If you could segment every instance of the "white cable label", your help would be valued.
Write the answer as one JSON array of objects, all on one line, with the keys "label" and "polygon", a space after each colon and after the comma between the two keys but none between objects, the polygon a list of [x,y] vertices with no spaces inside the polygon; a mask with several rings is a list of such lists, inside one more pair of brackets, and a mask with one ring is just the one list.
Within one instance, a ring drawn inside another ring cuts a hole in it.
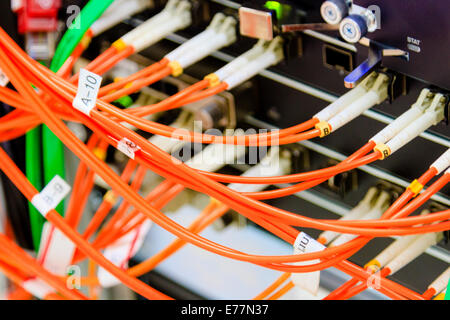
[{"label": "white cable label", "polygon": [[[320,278],[320,274],[319,270],[314,272],[304,273],[291,273],[291,279],[295,286],[302,289],[307,291],[314,295],[318,293]],[[304,232],[300,232],[294,244],[294,254],[299,254],[316,252],[324,250],[326,247],[305,233]],[[293,263],[295,265],[306,265],[315,264],[321,261],[318,259],[313,260],[297,262]]]},{"label": "white cable label", "polygon": [[73,107],[89,116],[92,109],[95,107],[98,94],[102,80],[102,77],[85,69],[80,69],[79,75],[78,88],[76,96],[73,102]]},{"label": "white cable label", "polygon": [[70,192],[71,188],[60,176],[56,175],[54,177],[40,193],[36,195],[32,198],[31,202],[34,206],[44,217],[62,201],[67,195]]},{"label": "white cable label", "polygon": [[62,276],[66,275],[67,267],[71,264],[75,250],[75,246],[73,242],[64,235],[60,230],[56,228],[50,223],[46,222],[43,227],[39,251],[38,254],[38,259],[42,266],[49,271],[55,274]]},{"label": "white cable label", "polygon": [[55,292],[55,290],[46,283],[43,281],[37,278],[33,278],[27,280],[22,283],[22,287],[28,292],[34,296],[40,299],[44,299],[48,294]]},{"label": "white cable label", "polygon": [[300,232],[294,244],[294,254],[308,253],[320,251],[324,250],[326,247],[305,233],[304,232]]},{"label": "white cable label", "polygon": [[4,87],[9,83],[9,79],[5,73],[4,73],[2,69],[0,69],[0,86]]},{"label": "white cable label", "polygon": [[[106,248],[103,255],[114,264],[123,269],[127,269],[129,259],[133,257],[141,247],[148,232],[153,222],[147,219],[139,226],[128,233]],[[104,287],[111,287],[120,284],[120,281],[114,276],[103,268],[99,267],[97,275],[101,286]]]},{"label": "white cable label", "polygon": [[130,140],[126,138],[124,138],[118,142],[117,149],[126,155],[130,158],[134,160],[135,158],[135,154],[138,150],[142,149]]}]

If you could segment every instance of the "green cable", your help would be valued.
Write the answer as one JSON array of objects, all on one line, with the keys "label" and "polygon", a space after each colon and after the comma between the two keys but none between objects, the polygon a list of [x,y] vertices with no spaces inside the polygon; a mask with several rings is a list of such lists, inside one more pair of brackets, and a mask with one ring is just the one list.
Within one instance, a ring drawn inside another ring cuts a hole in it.
[{"label": "green cable", "polygon": [[[72,53],[88,29],[109,6],[114,0],[90,0],[73,22],[72,27],[68,29],[62,38],[55,51],[54,57],[51,63],[50,70],[57,72]],[[56,174],[65,178],[64,157],[64,145],[45,124],[42,128],[42,143],[44,170],[44,181],[46,185]],[[40,126],[28,132],[26,136],[26,170],[27,176],[32,184],[40,191],[42,187],[41,174]],[[39,247],[43,224],[45,220],[30,202],[29,205],[29,210],[32,235],[35,251],[39,251]],[[55,208],[61,215],[64,211],[64,202],[62,202]]]},{"label": "green cable", "polygon": [[81,11],[78,17],[74,20],[72,25],[63,36],[55,52],[54,58],[53,58],[50,69],[53,71],[57,71],[63,65],[66,60],[72,53],[86,32],[90,27],[101,15],[109,7],[113,0],[90,0]]},{"label": "green cable", "polygon": [[[28,179],[36,189],[40,190],[42,189],[41,170],[41,125],[29,131],[26,135],[26,174]],[[44,218],[34,206],[29,202],[28,204],[31,227],[32,239],[35,250],[37,251],[39,246]]]},{"label": "green cable", "polygon": [[123,96],[114,101],[120,104],[124,107],[127,108],[131,106],[134,102],[132,98],[128,95],[124,96]]}]

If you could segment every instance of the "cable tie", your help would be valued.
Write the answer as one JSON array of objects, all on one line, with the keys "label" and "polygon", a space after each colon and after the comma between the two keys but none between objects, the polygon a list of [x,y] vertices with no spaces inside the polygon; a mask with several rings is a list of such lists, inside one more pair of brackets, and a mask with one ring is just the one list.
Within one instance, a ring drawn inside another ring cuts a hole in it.
[{"label": "cable tie", "polygon": [[89,116],[91,111],[95,107],[98,94],[102,81],[102,77],[96,74],[85,69],[80,69],[77,93],[75,98],[72,104],[74,108],[83,113]]},{"label": "cable tie", "polygon": [[58,204],[67,196],[71,189],[70,185],[58,175],[55,175],[51,181],[46,185],[42,191],[34,196],[31,200],[31,202],[36,209],[45,217],[51,210],[55,209]]}]

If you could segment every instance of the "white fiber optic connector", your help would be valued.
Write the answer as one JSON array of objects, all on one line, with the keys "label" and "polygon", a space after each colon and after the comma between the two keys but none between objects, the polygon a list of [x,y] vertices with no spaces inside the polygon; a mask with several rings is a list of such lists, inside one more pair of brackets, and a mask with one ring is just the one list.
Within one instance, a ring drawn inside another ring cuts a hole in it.
[{"label": "white fiber optic connector", "polygon": [[438,294],[444,291],[446,288],[449,281],[450,275],[450,267],[449,267],[431,283],[428,287],[428,289],[432,289],[434,290],[436,294]]},{"label": "white fiber optic connector", "polygon": [[[388,208],[389,204],[390,196],[386,191],[382,191],[377,199],[375,204],[373,208],[368,212],[361,217],[360,220],[364,220],[379,219],[384,211]],[[354,234],[342,234],[329,245],[332,247],[340,245],[352,240],[358,236]]]},{"label": "white fiber optic connector", "polygon": [[282,45],[283,41],[281,37],[277,37],[271,41],[264,44],[265,49],[264,49],[263,53],[254,58],[250,60],[248,64],[244,65],[242,69],[232,74],[224,80],[228,85],[227,89],[229,90],[251,78],[256,75],[260,72],[271,66],[275,65],[281,61],[284,57]]},{"label": "white fiber optic connector", "polygon": [[368,89],[364,81],[357,86],[341,96],[335,101],[330,104],[312,117],[322,121],[327,121],[355,101],[363,96],[368,90]]},{"label": "white fiber optic connector", "polygon": [[[291,157],[284,154],[280,154],[278,146],[275,146],[270,149],[262,160],[240,175],[243,177],[271,177],[276,176],[285,175],[290,173],[291,163]],[[231,189],[238,192],[258,192],[263,190],[269,185],[263,184],[247,184],[231,183],[227,185]],[[246,219],[239,215],[237,219],[241,219],[245,220]],[[216,222],[221,228],[220,222]]]},{"label": "white fiber optic connector", "polygon": [[370,86],[370,89],[365,94],[345,108],[340,112],[328,121],[331,131],[335,131],[360,115],[365,111],[369,109],[375,105],[379,104],[385,100],[388,96],[388,90],[389,80],[388,76],[381,74],[377,74],[375,73],[364,80],[367,86]]},{"label": "white fiber optic connector", "polygon": [[[242,145],[225,144],[216,144],[211,144],[206,147],[201,151],[184,163],[194,169],[212,172],[216,171],[221,168],[226,164],[235,163],[236,159],[240,158],[244,155],[246,151],[246,147]],[[245,131],[241,130],[236,130],[234,134],[237,135],[243,135]]]},{"label": "white fiber optic connector", "polygon": [[438,243],[443,237],[443,232],[437,233],[429,233],[421,235],[416,239],[405,249],[385,266],[390,270],[390,274],[394,274],[413,260],[419,256],[424,252],[430,247]]},{"label": "white fiber optic connector", "polygon": [[408,110],[398,117],[391,123],[379,132],[373,137],[369,140],[379,144],[384,144],[398,134],[402,130],[410,124],[416,120],[430,107],[433,95],[431,93],[429,89],[423,89],[420,94],[417,100]]},{"label": "white fiber optic connector", "polygon": [[216,13],[207,29],[183,44],[165,56],[169,60],[178,62],[181,68],[185,68],[197,62],[221,48],[229,45],[236,41],[236,21],[233,17],[225,15],[221,13]]},{"label": "white fiber optic connector", "polygon": [[228,84],[227,89],[231,89],[251,78],[265,69],[280,62],[284,57],[282,45],[282,37],[278,37],[271,41],[259,40],[257,44],[251,49],[235,59],[214,73],[214,74],[219,80]]},{"label": "white fiber optic connector", "polygon": [[[253,166],[248,170],[244,172],[241,176],[246,177],[266,177],[286,175],[290,172],[291,162],[289,157],[285,157],[279,154],[279,147],[272,147],[268,152],[264,158],[257,164]],[[228,185],[229,188],[239,192],[258,192],[265,189],[269,185],[261,184],[244,184],[232,183]]]},{"label": "white fiber optic connector", "polygon": [[135,52],[138,52],[148,47],[162,39],[168,35],[176,31],[184,28],[190,25],[191,21],[191,4],[186,0],[169,0],[169,1],[165,8],[159,13],[125,35],[114,43],[122,45],[132,46]]},{"label": "white fiber optic connector", "polygon": [[437,170],[437,174],[439,174],[443,172],[445,170],[450,167],[450,147],[446,152],[441,155],[430,167],[430,168],[434,168]]},{"label": "white fiber optic connector", "polygon": [[[154,135],[149,138],[149,143],[150,142],[169,154],[183,144],[184,142],[180,140],[163,136],[158,135]],[[194,128],[194,123],[192,115],[188,111],[183,111],[180,115],[170,126],[174,128],[182,130],[190,131]]]},{"label": "white fiber optic connector", "polygon": [[374,271],[374,272],[378,270],[383,267],[397,255],[410,245],[414,241],[419,237],[416,235],[411,235],[409,236],[404,236],[400,238],[395,241],[368,263],[367,263],[365,267],[370,269]]},{"label": "white fiber optic connector", "polygon": [[240,70],[251,61],[263,53],[265,49],[264,44],[267,42],[263,40],[259,40],[252,48],[234,59],[230,62],[214,73],[217,77],[221,81],[232,75],[234,73]]},{"label": "white fiber optic connector", "polygon": [[107,30],[113,27],[129,17],[150,7],[152,2],[149,0],[115,0],[107,10],[94,22],[90,28],[93,36],[97,36]]},{"label": "white fiber optic connector", "polygon": [[[366,264],[364,268],[371,268],[374,272],[378,270],[383,267],[398,255],[410,245],[414,241],[420,237],[420,235],[411,235],[407,236],[403,236],[399,238],[392,243],[387,247],[373,259]],[[428,210],[422,210],[421,215],[429,214],[431,212]]]},{"label": "white fiber optic connector", "polygon": [[389,149],[391,154],[398,150],[403,146],[412,140],[432,126],[435,125],[444,119],[444,105],[445,99],[443,95],[438,93],[434,97],[430,107],[426,111],[423,115],[418,118],[389,141],[385,144]]},{"label": "white fiber optic connector", "polygon": [[[364,215],[369,212],[372,207],[372,201],[377,193],[378,192],[376,187],[371,187],[368,191],[362,200],[352,209],[344,216],[339,219],[342,220],[353,220],[360,219]],[[319,242],[325,245],[329,243],[333,240],[340,235],[340,233],[332,231],[327,230],[327,231],[322,232],[318,238]]]}]

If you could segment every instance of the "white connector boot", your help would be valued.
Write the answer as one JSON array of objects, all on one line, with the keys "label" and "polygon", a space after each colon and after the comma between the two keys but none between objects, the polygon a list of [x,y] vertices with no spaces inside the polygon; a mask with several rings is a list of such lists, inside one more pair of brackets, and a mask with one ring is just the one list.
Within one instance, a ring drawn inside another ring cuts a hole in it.
[{"label": "white connector boot", "polygon": [[105,12],[94,22],[90,28],[93,37],[97,36],[109,29],[115,26],[124,20],[150,7],[152,2],[149,0],[115,0]]},{"label": "white connector boot", "polygon": [[[344,216],[338,220],[355,220],[360,219],[364,215],[370,211],[373,206],[373,202],[374,198],[378,191],[376,187],[371,187],[368,191],[362,200],[352,209]],[[332,231],[327,230],[327,231],[322,232],[318,238],[319,242],[325,245],[329,244],[333,240],[340,235],[340,233]]]},{"label": "white connector boot", "polygon": [[212,74],[206,76],[205,79],[209,79],[212,85],[222,82],[228,84],[227,89],[229,90],[251,78],[265,69],[280,62],[284,57],[281,37],[278,37],[271,41],[259,40],[252,48]]},{"label": "white connector boot", "polygon": [[165,8],[159,13],[125,35],[114,43],[113,46],[120,50],[127,46],[131,46],[134,48],[134,52],[139,52],[164,38],[175,31],[185,28],[191,24],[191,4],[186,0],[169,0],[169,1]]},{"label": "white connector boot", "polygon": [[387,264],[385,268],[389,269],[390,273],[388,274],[393,274],[395,273],[415,259],[423,253],[430,247],[437,244],[443,237],[443,232],[437,233],[429,233],[421,235],[417,238],[405,249],[392,260]]},{"label": "white connector boot", "polygon": [[394,137],[401,131],[413,122],[417,120],[430,106],[432,101],[433,95],[429,89],[423,89],[420,94],[416,102],[408,110],[398,117],[391,123],[379,132],[373,137],[369,140],[377,144],[383,144],[385,143]]},{"label": "white connector boot", "polygon": [[174,77],[181,74],[182,70],[201,60],[216,51],[233,43],[236,39],[236,20],[230,16],[228,17],[221,13],[217,13],[206,30],[194,37],[165,56],[170,61],[169,66],[172,65]]},{"label": "white connector boot", "polygon": [[[386,192],[382,191],[376,201],[376,203],[372,209],[361,217],[360,220],[364,220],[379,219],[383,213],[389,206],[390,195]],[[338,246],[354,239],[358,236],[354,234],[342,234],[330,244],[330,247]]]}]

